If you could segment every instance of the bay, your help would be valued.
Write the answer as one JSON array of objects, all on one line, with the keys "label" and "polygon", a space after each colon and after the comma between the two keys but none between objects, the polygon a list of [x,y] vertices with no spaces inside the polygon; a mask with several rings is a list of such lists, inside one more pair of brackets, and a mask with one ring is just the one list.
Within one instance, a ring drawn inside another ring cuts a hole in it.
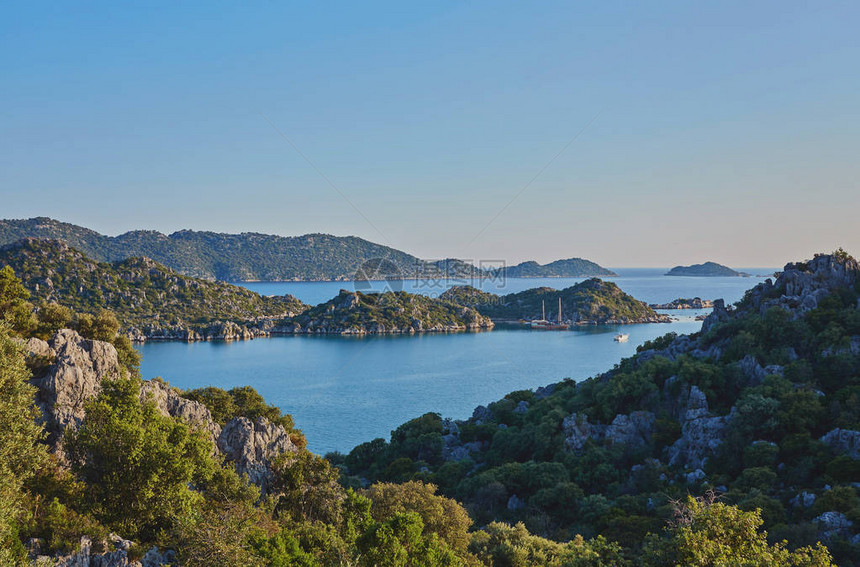
[{"label": "bay", "polygon": [[[582,327],[560,333],[501,327],[489,332],[401,336],[342,337],[338,336],[289,336],[232,343],[214,342],[189,343],[153,342],[137,347],[143,355],[141,370],[144,378],[162,377],[178,388],[254,386],[267,400],[293,416],[297,427],[305,432],[311,450],[321,454],[331,451],[347,452],[357,444],[378,437],[386,438],[401,423],[430,411],[458,419],[469,417],[477,405],[490,403],[515,390],[534,388],[567,378],[581,380],[607,370],[636,351],[636,345],[669,332],[686,333],[699,331],[701,323],[694,319],[700,311],[687,310],[667,312],[677,319],[673,323]],[[647,302],[664,302],[680,297],[725,298],[728,304],[742,298],[744,291],[764,278],[699,278],[662,276],[663,269],[616,270],[621,277],[611,279],[629,293]],[[242,284],[261,293],[277,294],[290,293],[310,304],[327,300],[351,282],[279,282]],[[548,278],[505,281],[505,293],[546,285],[560,289],[582,279]],[[627,343],[613,342],[612,336],[621,331],[631,336]],[[760,275],[774,270],[746,270]],[[417,280],[409,291],[420,291]]]}]

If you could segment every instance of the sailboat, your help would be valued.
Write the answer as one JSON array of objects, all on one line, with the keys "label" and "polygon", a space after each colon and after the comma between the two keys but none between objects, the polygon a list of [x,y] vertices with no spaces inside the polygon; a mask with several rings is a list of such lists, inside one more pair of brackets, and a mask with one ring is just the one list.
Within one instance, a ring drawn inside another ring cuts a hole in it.
[{"label": "sailboat", "polygon": [[532,320],[530,323],[531,328],[543,330],[565,330],[569,329],[569,325],[562,322],[562,302],[561,297],[559,297],[558,314],[556,323],[551,322],[546,319],[545,305],[545,301],[542,301],[542,318],[539,320]]}]

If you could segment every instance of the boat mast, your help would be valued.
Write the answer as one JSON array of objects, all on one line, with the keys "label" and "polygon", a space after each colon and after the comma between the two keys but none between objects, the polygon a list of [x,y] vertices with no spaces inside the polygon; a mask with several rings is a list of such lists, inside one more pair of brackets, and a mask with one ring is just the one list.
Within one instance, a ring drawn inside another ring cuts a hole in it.
[{"label": "boat mast", "polygon": [[559,298],[558,317],[558,323],[561,324],[562,322],[562,300],[560,296]]},{"label": "boat mast", "polygon": [[545,300],[542,300],[542,321],[546,321],[545,308]]}]

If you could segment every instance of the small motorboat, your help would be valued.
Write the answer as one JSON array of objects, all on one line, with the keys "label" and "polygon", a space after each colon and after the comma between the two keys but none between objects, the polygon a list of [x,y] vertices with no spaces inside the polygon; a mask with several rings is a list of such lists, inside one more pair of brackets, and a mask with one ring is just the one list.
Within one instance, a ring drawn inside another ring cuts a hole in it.
[{"label": "small motorboat", "polygon": [[627,342],[629,338],[629,334],[621,333],[619,333],[612,338],[616,342]]}]

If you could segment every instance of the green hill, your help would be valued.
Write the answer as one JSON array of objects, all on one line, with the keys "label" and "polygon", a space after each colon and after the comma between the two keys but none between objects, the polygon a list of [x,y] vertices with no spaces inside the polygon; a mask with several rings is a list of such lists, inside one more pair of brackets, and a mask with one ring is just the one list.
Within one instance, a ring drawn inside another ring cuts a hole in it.
[{"label": "green hill", "polygon": [[145,258],[132,258],[111,263],[94,261],[65,243],[49,240],[25,239],[0,248],[0,266],[10,265],[35,299],[58,303],[79,312],[94,313],[106,309],[113,311],[125,329],[134,327],[151,336],[169,328],[174,329],[183,327],[202,328],[214,322],[253,323],[262,318],[278,318],[299,313],[308,307],[292,296],[266,297],[241,287],[184,276],[152,260]]},{"label": "green hill", "polygon": [[366,293],[341,290],[340,294],[328,302],[315,306],[285,322],[286,332],[307,333],[371,334],[459,331],[487,329],[494,327],[492,321],[471,308],[440,299],[402,292]]},{"label": "green hill", "polygon": [[614,283],[593,278],[561,290],[543,287],[501,296],[485,292],[466,286],[452,288],[444,293],[440,298],[476,308],[482,314],[497,320],[539,319],[542,314],[542,303],[546,308],[546,317],[554,322],[557,318],[558,298],[562,299],[562,319],[572,324],[595,324],[661,322],[668,321],[667,317],[658,314],[646,304],[625,293]]},{"label": "green hill", "polygon": [[[761,283],[731,310],[719,300],[699,333],[687,336],[668,335],[640,346],[636,356],[624,360],[610,372],[578,383],[567,380],[533,391],[518,391],[477,410],[468,421],[443,420],[438,414],[427,414],[397,428],[389,441],[379,439],[357,446],[348,456],[331,456],[345,469],[345,482],[422,480],[437,484],[443,493],[461,500],[479,525],[492,521],[523,522],[532,532],[560,540],[601,534],[622,544],[634,558],[650,550],[646,533],[658,533],[666,521],[679,522],[675,503],[691,495],[706,497],[714,490],[721,502],[750,511],[759,510],[771,542],[786,539],[790,548],[826,542],[840,565],[860,565],[860,264],[842,251],[787,266],[776,282]],[[460,289],[457,293],[480,299],[482,294]]]},{"label": "green hill", "polygon": [[561,277],[610,277],[617,276],[617,274],[591,261],[579,258],[570,258],[556,261],[543,265],[533,261],[529,261],[505,268],[507,277],[516,278]]}]

